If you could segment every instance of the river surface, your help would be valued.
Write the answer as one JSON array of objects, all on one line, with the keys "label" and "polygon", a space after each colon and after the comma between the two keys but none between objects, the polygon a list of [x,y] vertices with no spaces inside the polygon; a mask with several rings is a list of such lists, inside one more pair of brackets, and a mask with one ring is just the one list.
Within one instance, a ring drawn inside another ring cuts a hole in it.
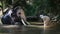
[{"label": "river surface", "polygon": [[39,27],[41,26],[37,27],[39,26],[32,26],[34,27],[30,26],[20,26],[16,27],[18,26],[14,27],[13,26],[11,27],[10,28],[8,24],[7,26],[5,25],[1,27],[0,28],[0,34],[60,34],[60,30],[58,29],[50,28],[45,30],[44,27]]}]

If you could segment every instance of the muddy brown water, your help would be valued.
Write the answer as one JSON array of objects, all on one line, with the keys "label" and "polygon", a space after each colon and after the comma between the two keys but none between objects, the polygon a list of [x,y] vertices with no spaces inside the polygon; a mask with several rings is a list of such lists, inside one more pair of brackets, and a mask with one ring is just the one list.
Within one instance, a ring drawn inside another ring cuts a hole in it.
[{"label": "muddy brown water", "polygon": [[3,25],[1,26],[0,27],[0,34],[60,34],[60,30],[59,29],[51,28],[50,28],[46,30],[44,30],[44,28],[36,26],[37,27],[33,26],[34,27],[28,26],[17,26],[19,27],[15,26],[17,27],[11,26],[13,27],[7,27],[11,25]]}]

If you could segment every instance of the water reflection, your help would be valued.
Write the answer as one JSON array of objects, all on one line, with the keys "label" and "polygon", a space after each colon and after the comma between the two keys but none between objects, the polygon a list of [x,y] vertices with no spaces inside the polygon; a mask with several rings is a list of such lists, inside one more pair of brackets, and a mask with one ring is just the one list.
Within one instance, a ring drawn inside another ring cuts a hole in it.
[{"label": "water reflection", "polygon": [[1,26],[0,31],[1,29],[0,33],[4,33],[13,34],[42,34],[43,33],[43,29],[42,28],[30,27],[22,26],[18,26],[20,27],[8,28],[2,28]]},{"label": "water reflection", "polygon": [[30,27],[24,26],[20,26],[18,27],[11,28],[7,28],[1,27],[0,29],[0,33],[5,34],[60,34],[60,33],[59,29],[58,31],[57,28],[47,28],[45,31],[44,28],[38,27],[40,28],[34,27],[28,26]]},{"label": "water reflection", "polygon": [[60,34],[60,28],[58,24],[56,26],[50,27],[46,29],[44,33],[47,34]]}]

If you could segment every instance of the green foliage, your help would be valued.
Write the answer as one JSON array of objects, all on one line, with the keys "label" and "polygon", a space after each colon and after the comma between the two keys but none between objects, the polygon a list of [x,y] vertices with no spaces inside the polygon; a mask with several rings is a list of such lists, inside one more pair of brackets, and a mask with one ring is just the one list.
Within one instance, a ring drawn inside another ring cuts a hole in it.
[{"label": "green foliage", "polygon": [[[32,5],[27,4],[26,1],[27,0],[14,0],[13,4],[14,3],[16,3],[16,4],[24,6],[26,8],[24,8],[26,16],[33,16],[37,14],[42,12],[46,14],[51,13],[55,15],[59,15],[60,13],[60,0],[32,0]],[[11,4],[13,2],[10,0],[6,0],[6,4]],[[18,1],[20,2],[17,2]]]},{"label": "green foliage", "polygon": [[32,4],[33,5],[27,5],[27,10],[26,8],[27,12],[26,10],[27,15],[32,16],[33,16],[39,13],[40,10],[43,10],[44,6],[43,8],[43,1],[41,0],[31,0],[33,1]]}]

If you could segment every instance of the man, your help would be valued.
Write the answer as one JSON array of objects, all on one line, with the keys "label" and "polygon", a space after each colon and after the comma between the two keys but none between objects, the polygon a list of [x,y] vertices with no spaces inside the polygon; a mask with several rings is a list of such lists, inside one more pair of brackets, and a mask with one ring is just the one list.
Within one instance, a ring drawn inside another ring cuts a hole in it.
[{"label": "man", "polygon": [[49,25],[50,18],[48,16],[40,15],[41,19],[43,19],[44,25],[45,26]]}]

